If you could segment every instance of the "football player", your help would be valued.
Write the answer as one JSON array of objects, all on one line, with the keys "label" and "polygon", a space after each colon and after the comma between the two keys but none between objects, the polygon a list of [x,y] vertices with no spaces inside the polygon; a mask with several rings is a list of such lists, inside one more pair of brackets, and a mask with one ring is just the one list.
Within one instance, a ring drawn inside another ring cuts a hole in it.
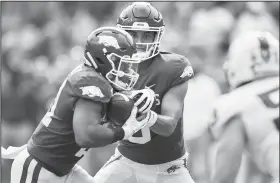
[{"label": "football player", "polygon": [[[141,96],[135,104],[142,113],[151,113],[151,117],[147,125],[128,139],[120,141],[115,151],[115,153],[93,178],[97,183],[123,183],[123,182],[136,183],[194,183],[187,169],[187,153],[184,146],[182,116],[184,98],[187,92],[188,86],[188,81],[193,75],[193,71],[190,63],[186,57],[170,52],[161,52],[159,48],[165,25],[161,13],[149,3],[143,2],[135,2],[124,9],[117,21],[117,25],[131,34],[136,43],[137,54],[141,59],[138,70],[139,78],[134,88],[138,91],[133,91],[133,96],[141,92]],[[156,105],[155,109],[149,107],[154,94]]]},{"label": "football player", "polygon": [[233,183],[239,170],[243,152],[246,152],[264,174],[269,176],[274,183],[279,182],[279,42],[273,35],[268,32],[253,31],[241,35],[232,42],[229,49],[228,58],[224,65],[225,72],[232,91],[220,97],[215,106],[215,123],[212,124],[210,130],[215,140],[216,150],[213,170],[211,177],[213,183]]},{"label": "football player", "polygon": [[84,58],[84,63],[75,68],[67,77],[62,84],[51,106],[32,135],[25,148],[16,156],[12,165],[11,176],[11,183],[23,183],[27,182],[38,183],[94,183],[92,177],[82,168],[76,164],[84,155],[89,148],[104,146],[123,139],[127,139],[134,133],[144,126],[148,122],[149,114],[136,119],[137,107],[133,109],[130,116],[123,127],[112,128],[102,124],[106,111],[106,105],[109,101],[113,93],[113,87],[124,90],[128,90],[132,88],[138,79],[138,75],[137,71],[139,60],[135,57],[136,49],[132,38],[128,33],[121,29],[113,27],[102,27],[92,32],[89,36],[85,47]]}]

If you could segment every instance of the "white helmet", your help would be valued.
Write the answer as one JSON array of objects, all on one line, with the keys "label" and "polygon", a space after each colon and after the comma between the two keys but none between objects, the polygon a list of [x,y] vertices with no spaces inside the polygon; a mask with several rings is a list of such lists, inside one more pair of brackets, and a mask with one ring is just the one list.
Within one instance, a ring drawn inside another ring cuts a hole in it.
[{"label": "white helmet", "polygon": [[279,42],[272,34],[268,32],[256,31],[251,31],[237,37],[231,44],[229,48],[228,56],[228,60],[224,64],[224,70],[231,89],[235,88],[239,86],[244,83],[260,78],[268,76],[279,75]]}]

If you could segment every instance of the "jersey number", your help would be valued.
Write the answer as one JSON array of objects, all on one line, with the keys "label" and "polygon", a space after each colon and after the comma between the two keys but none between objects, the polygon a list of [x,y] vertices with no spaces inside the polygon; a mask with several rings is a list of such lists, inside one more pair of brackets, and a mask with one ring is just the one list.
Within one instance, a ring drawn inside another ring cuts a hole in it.
[{"label": "jersey number", "polygon": [[259,95],[259,96],[263,102],[266,107],[272,111],[273,115],[273,121],[279,132],[279,110],[278,112],[279,106],[279,88],[275,88],[275,89],[270,90],[264,93]]},{"label": "jersey number", "polygon": [[45,115],[42,121],[43,125],[44,124],[47,128],[52,120],[52,118],[51,118],[54,114],[54,112],[57,106],[58,100],[62,91],[63,88],[65,87],[67,79],[63,81],[63,83],[59,89],[59,90],[52,104],[51,105],[50,109],[48,111]]},{"label": "jersey number", "polygon": [[145,127],[141,129],[142,130],[135,133],[135,135],[139,134],[141,132],[140,137],[134,136],[130,137],[128,140],[133,143],[142,144],[144,144],[150,141],[151,140],[151,136],[149,127]]},{"label": "jersey number", "polygon": [[[54,112],[57,106],[58,101],[61,94],[62,90],[65,86],[67,81],[67,78],[66,78],[60,87],[58,92],[50,108],[43,118],[42,121],[43,124],[47,127],[48,127],[52,120],[52,116],[54,115]],[[71,75],[75,74],[76,73],[81,70],[81,66],[79,66],[75,68],[70,74]]]}]

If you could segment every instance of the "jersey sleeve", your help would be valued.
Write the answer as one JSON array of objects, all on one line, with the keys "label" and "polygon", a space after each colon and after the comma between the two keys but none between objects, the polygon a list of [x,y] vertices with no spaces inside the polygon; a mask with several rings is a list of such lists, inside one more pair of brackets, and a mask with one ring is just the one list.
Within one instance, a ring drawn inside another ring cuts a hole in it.
[{"label": "jersey sleeve", "polygon": [[105,78],[93,70],[85,69],[76,69],[76,71],[72,72],[68,77],[68,81],[70,84],[73,93],[76,97],[81,98],[87,99],[100,102],[103,103],[108,103],[112,96],[113,92],[112,86],[110,84]]},{"label": "jersey sleeve", "polygon": [[243,112],[243,105],[237,102],[239,100],[234,101],[233,98],[227,95],[225,95],[218,99],[215,104],[212,111],[212,119],[210,124],[209,129],[211,133],[213,138],[217,140],[218,139],[219,139],[228,123],[234,118],[238,116],[241,116]]},{"label": "jersey sleeve", "polygon": [[187,58],[182,56],[172,62],[172,67],[170,67],[169,72],[171,87],[182,84],[183,83],[187,81],[191,78],[192,78],[194,74],[191,64]]}]

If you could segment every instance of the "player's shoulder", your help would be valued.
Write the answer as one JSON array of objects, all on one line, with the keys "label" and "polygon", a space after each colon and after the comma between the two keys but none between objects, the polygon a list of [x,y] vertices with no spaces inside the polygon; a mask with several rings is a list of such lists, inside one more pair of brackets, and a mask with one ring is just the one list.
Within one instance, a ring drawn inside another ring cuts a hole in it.
[{"label": "player's shoulder", "polygon": [[67,78],[70,84],[72,89],[76,95],[82,98],[84,98],[102,102],[108,102],[110,99],[113,93],[113,91],[112,87],[108,81],[101,75],[92,68],[82,64],[78,66],[69,74]]},{"label": "player's shoulder", "polygon": [[213,114],[214,118],[213,123],[211,127],[217,137],[221,133],[223,129],[232,119],[236,119],[236,117],[242,119],[243,116],[254,115],[259,116],[254,112],[259,110],[257,109],[263,108],[263,103],[261,99],[261,95],[266,93],[275,88],[279,84],[275,83],[268,83],[273,80],[265,80],[261,81],[255,81],[249,84],[239,87],[228,93],[220,96],[214,104],[213,110]]},{"label": "player's shoulder", "polygon": [[186,76],[191,77],[194,75],[191,63],[188,59],[188,58],[182,55],[171,52],[160,52],[157,59],[160,59],[160,64],[162,64],[163,68],[166,68],[166,72],[170,74],[181,73],[181,76],[182,78]]},{"label": "player's shoulder", "polygon": [[161,51],[159,54],[159,56],[162,60],[163,62],[167,64],[182,65],[191,65],[190,61],[185,56],[171,52],[165,52]]},{"label": "player's shoulder", "polygon": [[266,93],[271,91],[271,90],[279,88],[279,82],[275,82],[280,80],[277,78],[265,78],[267,79],[257,80],[252,82],[244,85],[238,88],[237,88],[230,92],[221,96],[218,100],[216,104],[216,108],[220,110],[224,109],[225,110],[231,110],[233,114],[234,113],[238,113],[247,111],[253,108],[259,103],[261,95],[266,94]]},{"label": "player's shoulder", "polygon": [[210,129],[211,133],[214,138],[215,139],[219,139],[222,133],[227,125],[232,119],[239,118],[241,114],[244,107],[248,104],[248,100],[242,102],[240,97],[234,92],[229,92],[231,93],[224,94],[219,97],[218,98],[214,103],[213,106],[213,112],[212,110],[213,119],[211,119]]},{"label": "player's shoulder", "polygon": [[241,88],[243,87],[236,89],[228,93],[221,95],[215,103],[214,105],[215,109],[219,115],[220,117],[220,121],[225,121],[234,116],[242,114],[244,112],[252,106],[253,106],[257,98],[257,94],[253,92],[252,88]]},{"label": "player's shoulder", "polygon": [[240,99],[238,95],[235,95],[235,93],[228,93],[220,96],[214,104],[214,109],[219,118],[218,117],[219,121],[225,121],[231,117],[238,114],[241,110],[244,104]]}]

